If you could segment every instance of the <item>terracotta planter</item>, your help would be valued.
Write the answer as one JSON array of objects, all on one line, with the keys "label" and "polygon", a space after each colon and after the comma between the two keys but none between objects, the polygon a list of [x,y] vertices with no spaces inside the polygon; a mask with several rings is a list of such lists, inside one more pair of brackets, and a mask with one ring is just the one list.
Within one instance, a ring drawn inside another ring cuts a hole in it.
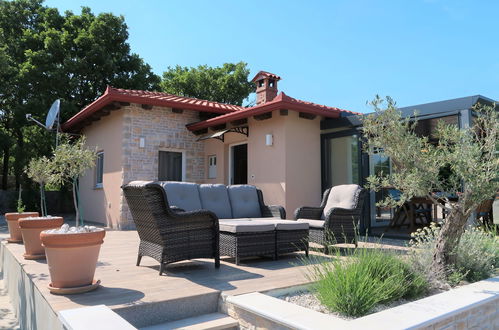
[{"label": "terracotta planter", "polygon": [[16,213],[6,213],[5,216],[8,225],[10,236],[10,237],[7,241],[10,243],[22,243],[23,241],[22,236],[18,222],[19,218],[31,217],[35,217],[39,216],[38,212],[26,212],[20,213],[14,212]]},{"label": "terracotta planter", "polygon": [[28,260],[45,259],[45,250],[41,243],[40,237],[40,233],[44,230],[56,228],[60,227],[64,222],[62,217],[34,217],[30,218],[23,218],[19,219],[19,225],[21,229],[22,237],[25,247],[25,251],[24,258]]},{"label": "terracotta planter", "polygon": [[40,237],[45,250],[52,283],[48,287],[59,289],[81,287],[83,288],[91,286],[94,282],[94,276],[101,244],[105,235],[105,231],[102,230],[94,232],[71,234],[58,234],[41,232]]}]

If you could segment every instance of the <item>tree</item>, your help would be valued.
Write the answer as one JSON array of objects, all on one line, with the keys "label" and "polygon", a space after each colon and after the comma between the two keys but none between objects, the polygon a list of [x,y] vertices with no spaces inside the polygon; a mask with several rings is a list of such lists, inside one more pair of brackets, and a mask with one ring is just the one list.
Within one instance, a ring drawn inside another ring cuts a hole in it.
[{"label": "tree", "polygon": [[40,192],[40,206],[42,217],[47,216],[47,211],[45,193],[45,186],[50,183],[53,179],[51,160],[44,156],[38,158],[34,158],[30,161],[28,166],[25,171],[28,177],[39,184]]},{"label": "tree", "polygon": [[46,112],[55,99],[61,99],[61,120],[66,120],[94,100],[110,85],[133,89],[154,90],[159,88],[160,77],[152,73],[151,68],[136,54],[131,53],[128,38],[127,27],[122,16],[117,16],[107,13],[94,15],[89,8],[84,7],[78,16],[69,11],[62,15],[56,9],[44,6],[40,0],[18,0],[10,1],[0,0],[0,132],[11,141],[3,146],[3,188],[6,189],[6,178],[11,168],[9,164],[13,160],[13,171],[18,184],[29,156],[48,155],[51,150],[53,135],[36,126],[30,126],[24,117],[28,112],[40,120],[45,119]]},{"label": "tree", "polygon": [[238,105],[242,105],[243,102],[254,89],[254,85],[248,81],[249,70],[245,62],[234,63],[226,63],[219,67],[211,67],[204,65],[189,68],[180,66],[170,67],[163,74],[163,78],[160,84],[162,90],[167,93],[183,96],[209,100],[224,103]]},{"label": "tree", "polygon": [[[371,102],[376,112],[363,120],[363,132],[369,152],[381,149],[392,161],[395,173],[369,177],[368,186],[376,191],[384,187],[394,187],[402,192],[399,202],[389,198],[382,204],[392,206],[401,205],[415,196],[426,196],[436,204],[444,200],[447,216],[437,238],[432,267],[443,274],[453,263],[453,253],[465,228],[468,219],[483,200],[490,198],[499,190],[499,158],[496,153],[499,139],[499,113],[494,106],[477,105],[473,110],[474,120],[472,127],[460,128],[455,125],[447,125],[440,121],[435,130],[436,142],[430,143],[428,136],[418,136],[414,130],[417,123],[409,118],[403,118],[391,97],[386,99],[386,110],[381,109],[385,101],[377,97]],[[457,196],[457,201],[448,200],[450,196]],[[444,168],[447,173],[442,175]]]}]

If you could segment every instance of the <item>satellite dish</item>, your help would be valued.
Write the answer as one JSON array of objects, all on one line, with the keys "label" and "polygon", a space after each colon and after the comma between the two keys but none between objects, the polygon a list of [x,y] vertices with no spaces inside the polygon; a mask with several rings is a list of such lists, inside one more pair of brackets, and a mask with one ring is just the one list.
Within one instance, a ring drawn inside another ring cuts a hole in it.
[{"label": "satellite dish", "polygon": [[52,106],[51,106],[46,118],[45,126],[47,130],[52,130],[55,122],[59,115],[60,107],[60,100],[58,99],[53,102]]}]

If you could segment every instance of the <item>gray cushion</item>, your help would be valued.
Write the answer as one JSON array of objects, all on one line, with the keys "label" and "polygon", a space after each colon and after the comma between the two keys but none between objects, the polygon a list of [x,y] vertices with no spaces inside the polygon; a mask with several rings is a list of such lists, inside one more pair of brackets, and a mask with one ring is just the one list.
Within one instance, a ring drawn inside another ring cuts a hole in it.
[{"label": "gray cushion", "polygon": [[302,219],[298,219],[297,222],[302,223],[307,223],[309,226],[309,228],[319,229],[323,229],[324,227],[325,221],[323,220]]},{"label": "gray cushion", "polygon": [[248,221],[253,219],[247,218],[225,218],[227,219],[221,218],[223,219],[219,219],[219,221],[242,221],[240,220]]},{"label": "gray cushion", "polygon": [[326,205],[323,210],[322,217],[320,218],[324,219],[327,214],[332,208],[355,209],[357,206],[359,195],[361,191],[361,186],[354,184],[349,184],[347,185],[340,185],[332,187],[330,191]]},{"label": "gray cushion", "polygon": [[166,193],[169,205],[178,207],[186,211],[191,211],[203,209],[199,195],[198,184],[185,182],[172,182],[166,181],[164,182],[159,182],[165,191]]},{"label": "gray cushion", "polygon": [[272,218],[260,218],[263,220],[256,220],[259,222],[272,224],[274,225],[276,230],[308,230],[310,225],[306,222],[299,222],[292,220],[287,220],[277,219],[273,220]]},{"label": "gray cushion", "polygon": [[232,212],[229,197],[226,186],[221,184],[201,184],[199,187],[199,193],[201,201],[202,208],[209,210],[215,213],[219,219],[228,218],[232,218]]},{"label": "gray cushion", "polygon": [[229,196],[232,210],[232,214],[234,218],[242,218],[246,217],[253,218],[257,218],[261,217],[261,211],[257,192],[256,187],[249,185],[233,185],[228,187]]},{"label": "gray cushion", "polygon": [[243,220],[219,220],[219,228],[221,232],[239,233],[258,232],[263,232],[274,231],[275,226],[273,224],[261,223],[259,221]]}]

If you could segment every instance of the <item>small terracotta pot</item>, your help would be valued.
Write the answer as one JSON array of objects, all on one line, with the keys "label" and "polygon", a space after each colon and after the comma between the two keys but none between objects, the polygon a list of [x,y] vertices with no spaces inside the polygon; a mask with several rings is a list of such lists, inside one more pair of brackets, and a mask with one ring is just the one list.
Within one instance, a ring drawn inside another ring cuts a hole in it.
[{"label": "small terracotta pot", "polygon": [[96,232],[72,234],[57,234],[41,232],[40,237],[45,250],[52,283],[50,285],[54,288],[66,288],[81,287],[91,285],[93,281],[100,248],[105,236],[105,231],[101,230]]},{"label": "small terracotta pot", "polygon": [[40,237],[40,233],[44,230],[56,228],[60,227],[64,222],[63,217],[33,217],[31,218],[23,218],[19,219],[19,225],[21,229],[22,236],[24,243],[25,247],[25,251],[24,258],[28,260],[45,259],[45,250],[41,243]]},{"label": "small terracotta pot", "polygon": [[39,216],[39,212],[26,212],[20,213],[14,212],[16,213],[7,213],[5,214],[5,218],[7,221],[10,237],[7,241],[10,243],[22,243],[23,241],[22,236],[18,222],[19,218],[31,217],[35,217]]}]

